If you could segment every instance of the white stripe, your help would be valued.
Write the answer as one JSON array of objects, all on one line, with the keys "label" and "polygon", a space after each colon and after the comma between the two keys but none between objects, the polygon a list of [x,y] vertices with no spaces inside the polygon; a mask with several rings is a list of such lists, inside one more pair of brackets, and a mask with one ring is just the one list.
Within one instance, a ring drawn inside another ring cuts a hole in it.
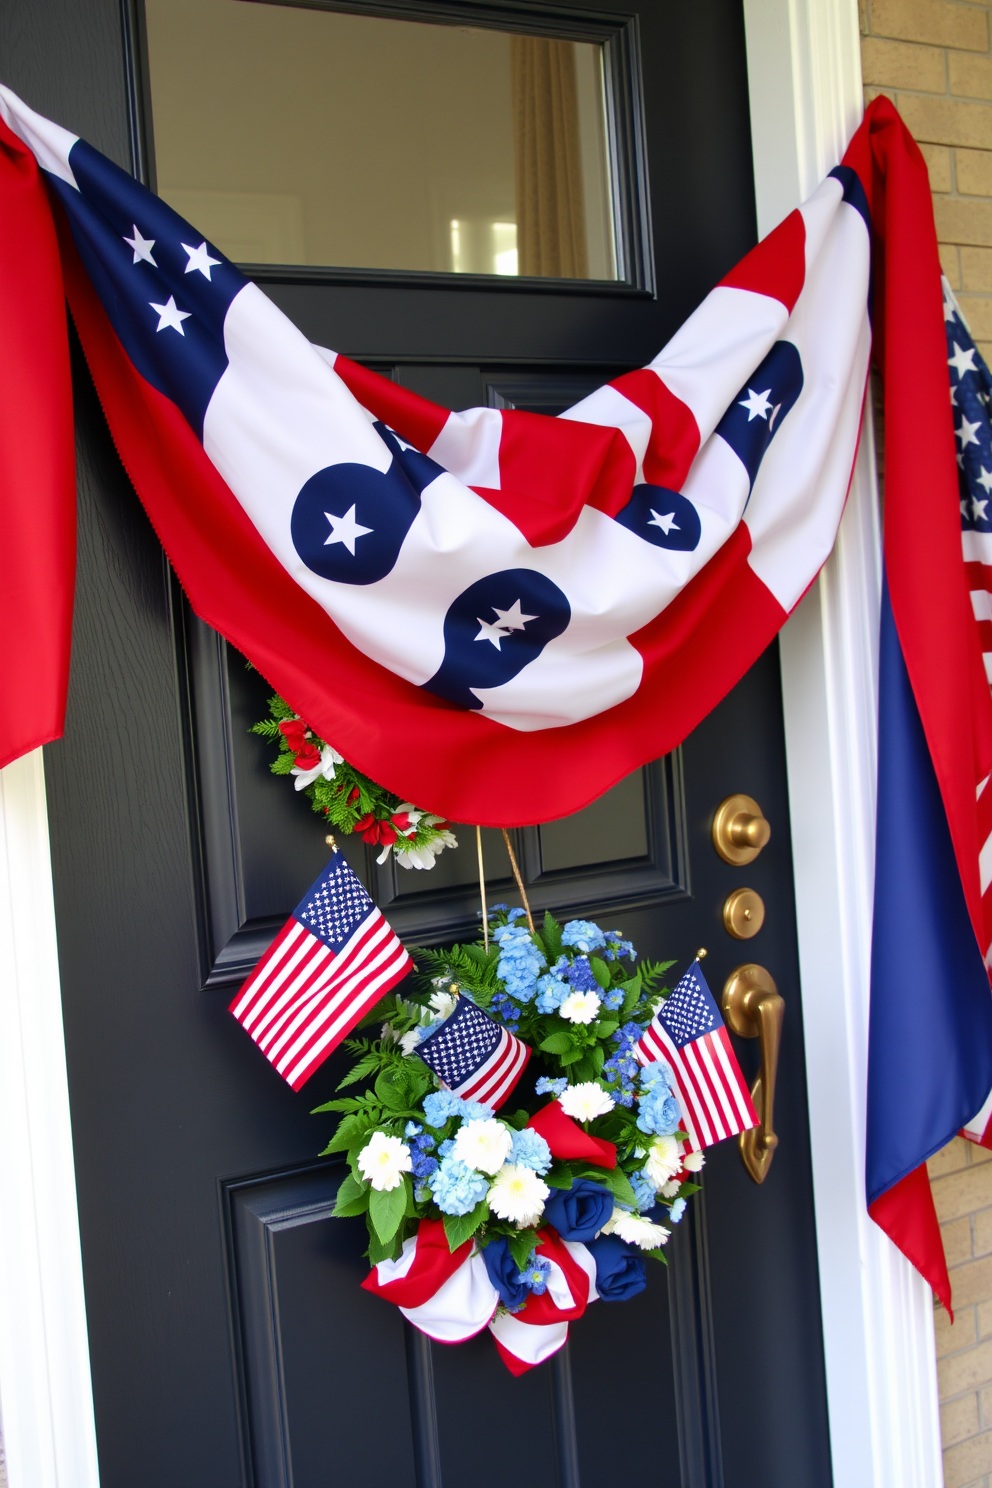
[{"label": "white stripe", "polygon": [[464,1341],[485,1328],[499,1303],[499,1296],[489,1277],[484,1261],[479,1253],[474,1253],[468,1257],[428,1301],[417,1307],[399,1309],[402,1314],[421,1331],[440,1342],[453,1343]]},{"label": "white stripe", "polygon": [[738,1129],[750,1129],[753,1119],[747,1109],[740,1089],[738,1073],[731,1064],[726,1049],[718,1036],[713,1039],[711,1046],[715,1057],[719,1062],[724,1074],[723,1086],[736,1108],[738,1119],[741,1124]]},{"label": "white stripe", "polygon": [[[284,1021],[279,1025],[270,1029],[268,1037],[270,1059],[283,1047],[299,1026],[301,1021],[317,1003],[332,992],[338,997],[347,994],[367,972],[373,968],[389,950],[388,942],[395,940],[389,926],[384,921],[359,955],[352,955],[343,950],[334,957],[324,976],[312,986],[306,989],[304,1000],[298,1007],[287,1009]],[[349,942],[350,946],[360,934],[361,928]],[[375,951],[375,960],[370,962],[370,955]],[[382,946],[384,938],[388,944]]]},{"label": "white stripe", "polygon": [[230,1010],[239,1020],[258,990],[273,973],[274,968],[282,965],[301,934],[307,933],[300,922],[294,920],[292,930],[281,943],[275,955],[271,947],[260,960],[253,974],[244,985],[240,999]]},{"label": "white stripe", "polygon": [[267,996],[260,1006],[244,1024],[256,1042],[261,1042],[267,1035],[271,1037],[281,1017],[315,975],[322,981],[332,974],[334,963],[333,951],[314,937],[312,945],[306,949],[306,953],[295,957],[290,971],[292,980],[286,981],[286,972],[279,975],[277,992]]},{"label": "white stripe", "polygon": [[434,443],[426,453],[467,486],[500,489],[499,453],[502,431],[502,413],[496,409],[476,407],[463,412],[452,412]]},{"label": "white stripe", "polygon": [[683,1115],[697,1148],[712,1145],[716,1139],[709,1124],[709,1114],[704,1103],[705,1095],[698,1101],[694,1098],[686,1080],[679,1080],[679,1063],[685,1052],[677,1048],[660,1022],[656,1018],[649,1027],[656,1041],[663,1049],[672,1074]]},{"label": "white stripe", "polygon": [[705,1039],[700,1039],[685,1046],[682,1051],[683,1057],[699,1081],[707,1107],[707,1111],[719,1133],[718,1140],[723,1140],[734,1132],[732,1114],[724,1093],[708,1046]]},{"label": "white stripe", "polygon": [[636,466],[633,483],[644,482],[643,462],[652,432],[652,421],[646,412],[613,387],[605,385],[559,416],[563,420],[577,421],[604,427],[618,428],[627,440],[634,455]]},{"label": "white stripe", "polygon": [[992,878],[992,836],[990,836],[982,846],[979,856],[980,880],[980,889],[983,896]]},{"label": "white stripe", "polygon": [[984,589],[970,591],[970,598],[975,619],[980,622],[985,621],[992,621],[992,596]]},{"label": "white stripe", "polygon": [[963,555],[965,562],[975,562],[992,567],[992,533],[984,533],[972,530],[963,530],[962,535],[962,543]]},{"label": "white stripe", "polygon": [[333,989],[329,997],[329,988],[323,987],[315,998],[309,999],[306,1005],[280,1036],[277,1044],[267,1051],[268,1056],[280,1069],[304,1050],[315,1030],[333,1022],[335,1029],[347,1021],[357,1000],[365,1000],[368,988],[378,987],[394,966],[403,962],[402,947],[396,949],[387,945],[361,973],[348,979],[342,987]]},{"label": "white stripe", "polygon": [[992,1091],[991,1089],[983,1105],[979,1111],[965,1126],[964,1130],[972,1134],[979,1140],[983,1137],[990,1118],[992,1114]]},{"label": "white stripe", "polygon": [[568,1335],[568,1321],[551,1324],[526,1324],[507,1312],[490,1322],[490,1330],[506,1350],[516,1358],[530,1365],[537,1365],[553,1355],[566,1343]]},{"label": "white stripe", "polygon": [[79,138],[55,123],[34,112],[6,87],[0,85],[0,115],[11,129],[33,152],[40,167],[56,176],[78,190],[78,186],[68,161],[69,152]]},{"label": "white stripe", "polygon": [[992,687],[992,652],[983,652],[982,657],[987,679]]},{"label": "white stripe", "polygon": [[[354,1001],[350,1001],[339,1014],[318,1040],[310,1047],[296,1065],[287,1070],[283,1061],[276,1066],[289,1083],[293,1083],[301,1071],[311,1065],[319,1053],[335,1045],[339,1033],[354,1012]],[[397,955],[362,992],[360,1000],[363,1008],[371,1007],[377,999],[381,989],[405,964],[403,957]]]}]

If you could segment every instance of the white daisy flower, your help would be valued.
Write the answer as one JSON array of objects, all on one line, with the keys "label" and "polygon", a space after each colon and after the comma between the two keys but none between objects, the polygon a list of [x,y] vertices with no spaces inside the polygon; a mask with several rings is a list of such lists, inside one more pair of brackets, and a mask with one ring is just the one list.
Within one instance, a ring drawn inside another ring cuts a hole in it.
[{"label": "white daisy flower", "polygon": [[621,1209],[617,1207],[602,1233],[614,1233],[628,1244],[632,1244],[644,1249],[654,1249],[667,1243],[671,1232],[666,1227],[652,1222],[644,1216]]},{"label": "white daisy flower", "polygon": [[580,1122],[586,1123],[614,1109],[615,1102],[597,1082],[583,1082],[567,1088],[559,1098],[559,1103],[565,1114]]},{"label": "white daisy flower", "polygon": [[504,1164],[512,1145],[512,1137],[508,1128],[496,1119],[489,1119],[464,1122],[455,1136],[451,1156],[464,1163],[470,1168],[489,1174],[496,1174]]},{"label": "white daisy flower", "polygon": [[448,991],[438,990],[433,993],[429,1000],[429,1006],[438,1018],[446,1019],[452,1014],[457,1004],[457,995]]},{"label": "white daisy flower", "polygon": [[601,1003],[598,996],[590,991],[573,990],[561,1003],[558,1010],[561,1017],[575,1024],[587,1025],[595,1021],[600,1009]]},{"label": "white daisy flower", "polygon": [[682,1164],[685,1169],[690,1172],[699,1172],[705,1164],[705,1159],[702,1152],[693,1151],[686,1154],[682,1160]]},{"label": "white daisy flower", "polygon": [[[550,1191],[548,1185],[530,1168],[522,1164],[505,1164],[498,1172],[487,1196],[491,1212],[500,1218],[523,1228],[537,1223],[543,1210],[545,1201]],[[471,1123],[475,1126],[481,1123]]]},{"label": "white daisy flower", "polygon": [[644,1171],[651,1182],[659,1188],[673,1178],[682,1165],[680,1145],[674,1135],[656,1137],[648,1150]]},{"label": "white daisy flower", "polygon": [[358,1166],[363,1177],[367,1179],[373,1188],[380,1191],[391,1191],[402,1183],[404,1173],[412,1171],[411,1149],[397,1137],[376,1131],[358,1156]]}]

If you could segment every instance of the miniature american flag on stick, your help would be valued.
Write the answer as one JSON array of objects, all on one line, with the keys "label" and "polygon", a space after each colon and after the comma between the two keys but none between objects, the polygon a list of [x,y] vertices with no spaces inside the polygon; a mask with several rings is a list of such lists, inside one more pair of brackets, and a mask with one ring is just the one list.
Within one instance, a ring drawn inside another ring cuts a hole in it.
[{"label": "miniature american flag on stick", "polygon": [[675,1091],[683,1112],[683,1125],[697,1151],[760,1124],[749,1091],[730,1044],[726,1029],[697,959],[661,1006],[633,1051],[643,1066],[662,1059],[671,1069]]},{"label": "miniature american flag on stick", "polygon": [[335,851],[327,867],[308,892],[230,1006],[230,1010],[293,1089],[298,1089],[360,1020],[412,967],[412,960],[341,854]]},{"label": "miniature american flag on stick", "polygon": [[458,998],[455,1009],[438,1030],[418,1045],[416,1052],[440,1078],[444,1085],[457,1096],[498,1109],[508,1097],[522,1074],[530,1056],[531,1049],[463,995]]}]

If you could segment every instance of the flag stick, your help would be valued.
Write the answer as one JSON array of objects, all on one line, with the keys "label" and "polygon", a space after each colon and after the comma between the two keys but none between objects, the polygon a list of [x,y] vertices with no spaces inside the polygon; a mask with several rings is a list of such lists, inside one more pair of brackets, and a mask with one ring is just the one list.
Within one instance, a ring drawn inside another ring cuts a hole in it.
[{"label": "flag stick", "polygon": [[481,833],[481,827],[476,825],[476,836],[478,863],[479,884],[482,912],[482,920],[485,950],[488,954],[489,943],[488,924],[484,870],[483,851]]},{"label": "flag stick", "polygon": [[508,832],[506,828],[502,828],[502,833],[509,857],[515,880],[520,893],[531,933],[535,933],[535,927],[522,877]]}]

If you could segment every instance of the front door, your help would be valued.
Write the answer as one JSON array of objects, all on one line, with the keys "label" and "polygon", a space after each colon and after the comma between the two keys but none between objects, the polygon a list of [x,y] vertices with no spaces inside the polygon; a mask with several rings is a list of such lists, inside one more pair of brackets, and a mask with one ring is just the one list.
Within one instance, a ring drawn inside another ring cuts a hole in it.
[{"label": "front door", "polygon": [[[710,1151],[700,1194],[641,1298],[589,1310],[556,1360],[515,1381],[484,1337],[454,1349],[431,1345],[389,1306],[361,1290],[363,1225],[329,1218],[341,1165],[317,1159],[329,1126],[309,1113],[341,1078],[337,1057],[294,1095],[225,1011],[235,988],[325,860],[324,829],[247,730],[265,712],[266,683],[189,612],[116,456],[79,357],[80,570],[67,738],[46,752],[68,1061],[101,1472],[104,1488],[316,1488],[359,1481],[376,1488],[606,1487],[621,1478],[674,1488],[823,1488],[830,1482],[777,648],[773,648],[677,752],[633,775],[579,817],[512,834],[534,907],[619,926],[645,956],[687,962],[701,945],[715,994],[736,965],[756,960],[772,974],[787,1004],[775,1110],[781,1145],[760,1188],[746,1173],[735,1143]],[[301,5],[225,0],[9,0],[0,19],[0,73],[27,101],[141,174],[254,277],[309,336],[452,408],[485,405],[558,413],[610,377],[646,362],[755,237],[740,0],[603,0],[560,7],[523,0],[313,0]],[[458,829],[460,845],[422,875],[379,867],[354,839],[343,848],[408,944],[440,944],[474,933],[478,892],[472,831]],[[771,842],[749,866],[724,863],[710,841],[715,809],[734,792],[755,798],[772,828]],[[741,887],[761,895],[767,920],[754,940],[736,941],[725,927],[724,904]],[[500,838],[486,834],[490,900],[515,898]],[[737,1042],[746,1073],[756,1074],[755,1047]]]}]

